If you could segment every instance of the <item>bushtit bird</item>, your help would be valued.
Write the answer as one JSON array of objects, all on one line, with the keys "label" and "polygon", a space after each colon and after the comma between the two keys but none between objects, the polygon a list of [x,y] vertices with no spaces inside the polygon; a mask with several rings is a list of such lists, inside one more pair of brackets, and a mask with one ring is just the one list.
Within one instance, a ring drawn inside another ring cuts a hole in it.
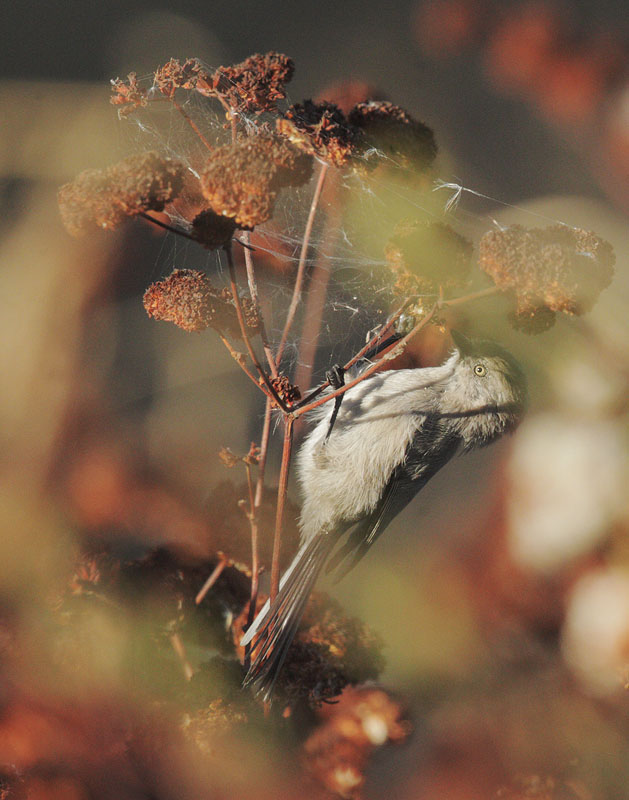
[{"label": "bushtit bird", "polygon": [[[257,636],[254,659],[244,682],[269,699],[312,589],[324,564],[329,560],[329,568],[339,568],[342,575],[355,566],[398,513],[454,455],[487,445],[516,428],[526,406],[527,393],[524,375],[511,355],[493,342],[469,340],[460,333],[452,332],[456,349],[442,366],[379,372],[346,391],[335,421],[331,401],[313,412],[318,422],[304,441],[298,455],[298,473],[304,497],[300,521],[301,546],[281,580],[279,592],[272,605],[267,601],[240,643],[246,645]],[[333,550],[347,532],[348,540],[332,555]]]}]

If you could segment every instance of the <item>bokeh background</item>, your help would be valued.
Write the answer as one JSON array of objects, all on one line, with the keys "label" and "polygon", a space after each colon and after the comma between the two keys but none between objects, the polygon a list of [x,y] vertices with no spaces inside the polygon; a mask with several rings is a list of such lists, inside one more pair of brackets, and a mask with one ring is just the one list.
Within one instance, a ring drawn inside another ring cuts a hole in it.
[{"label": "bokeh background", "polygon": [[[563,4],[453,0],[388,5],[365,2],[178,4],[103,1],[97,5],[66,3],[23,2],[4,9],[0,55],[1,341],[0,450],[0,655],[4,662],[0,704],[0,790],[40,797],[191,797],[202,790],[221,797],[290,796],[299,783],[295,743],[275,743],[271,763],[289,763],[281,777],[261,769],[265,751],[235,734],[224,778],[198,773],[199,756],[169,733],[155,752],[131,760],[120,708],[142,716],[148,707],[120,676],[128,642],[107,616],[89,622],[89,654],[56,661],[58,629],[47,619],[85,541],[106,541],[131,558],[172,543],[193,557],[210,558],[217,487],[230,477],[216,455],[222,445],[244,453],[260,428],[260,401],[209,332],[194,337],[146,319],[140,300],[145,287],[177,266],[208,266],[209,258],[135,222],[113,234],[72,240],[59,223],[56,188],[86,168],[107,166],[152,139],[150,133],[119,119],[108,102],[110,78],[147,74],[170,58],[197,56],[211,66],[237,62],[252,53],[279,49],[297,62],[289,100],[325,95],[329,87],[350,79],[365,82],[433,127],[441,150],[436,175],[487,196],[462,195],[457,214],[477,237],[493,224],[544,225],[556,220],[593,230],[614,244],[617,275],[591,314],[533,338],[509,329],[489,305],[467,310],[454,320],[470,332],[500,336],[524,363],[531,382],[532,410],[516,437],[449,465],[399,519],[358,570],[331,592],[384,637],[387,666],[380,681],[401,703],[414,729],[401,746],[382,749],[368,765],[365,797],[481,799],[495,797],[620,798],[629,796],[629,507],[627,480],[629,126],[628,22],[625,3],[567,0]],[[327,785],[354,791],[340,779]],[[186,146],[173,134],[168,146]]]}]

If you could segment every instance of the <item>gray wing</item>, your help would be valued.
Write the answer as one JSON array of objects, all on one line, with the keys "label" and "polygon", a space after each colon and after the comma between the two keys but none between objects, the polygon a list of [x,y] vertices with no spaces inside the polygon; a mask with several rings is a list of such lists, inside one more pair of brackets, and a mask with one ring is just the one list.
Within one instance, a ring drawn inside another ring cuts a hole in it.
[{"label": "gray wing", "polygon": [[447,422],[436,417],[429,417],[415,435],[407,451],[404,461],[395,468],[386,486],[381,499],[371,514],[357,523],[345,543],[329,560],[326,569],[327,573],[338,568],[336,579],[338,581],[354,568],[395,517],[407,506],[433,475],[453,457],[460,445],[459,437],[449,434],[447,428]]}]

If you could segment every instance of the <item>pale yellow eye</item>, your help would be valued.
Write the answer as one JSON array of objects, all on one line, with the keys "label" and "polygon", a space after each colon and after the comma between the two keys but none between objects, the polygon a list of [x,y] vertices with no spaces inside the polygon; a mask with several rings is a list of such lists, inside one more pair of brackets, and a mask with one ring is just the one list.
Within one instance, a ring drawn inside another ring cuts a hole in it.
[{"label": "pale yellow eye", "polygon": [[474,366],[474,371],[476,375],[480,377],[485,376],[486,372],[486,369],[484,365],[479,363]]}]

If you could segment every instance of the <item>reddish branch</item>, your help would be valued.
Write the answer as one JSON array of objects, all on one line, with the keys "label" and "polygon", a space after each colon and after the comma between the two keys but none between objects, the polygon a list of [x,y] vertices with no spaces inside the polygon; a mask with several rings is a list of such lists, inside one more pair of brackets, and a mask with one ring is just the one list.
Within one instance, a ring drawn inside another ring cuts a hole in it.
[{"label": "reddish branch", "polygon": [[329,167],[328,163],[322,163],[310,208],[303,237],[296,279],[290,304],[277,353],[277,362],[280,364],[287,338],[289,333],[301,298],[305,273],[306,259],[317,209]]}]

